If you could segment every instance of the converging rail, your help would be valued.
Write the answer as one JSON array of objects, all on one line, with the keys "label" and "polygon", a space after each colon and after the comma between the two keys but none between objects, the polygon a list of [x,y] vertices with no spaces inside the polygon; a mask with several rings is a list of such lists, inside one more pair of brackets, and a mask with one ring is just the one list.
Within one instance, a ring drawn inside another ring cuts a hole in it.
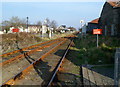
[{"label": "converging rail", "polygon": [[55,47],[43,55],[38,59],[30,64],[30,65],[25,68],[20,72],[14,76],[4,83],[3,82],[2,86],[7,85],[13,85],[16,80],[21,77],[25,75],[26,75],[29,70],[30,69],[34,66],[33,65],[37,64],[39,61],[47,56],[58,47],[66,41],[66,39],[65,39]]},{"label": "converging rail", "polygon": [[46,41],[39,44],[34,45],[20,49],[21,50],[17,50],[10,52],[0,55],[0,56],[5,57],[3,56],[8,56],[16,53],[19,52],[29,49],[40,46],[40,45],[48,43],[54,40],[49,40],[51,41]]},{"label": "converging rail", "polygon": [[66,50],[63,56],[60,60],[57,66],[56,67],[54,72],[50,80],[47,85],[47,87],[51,86],[52,83],[58,71],[61,70],[61,67],[64,60],[68,52],[73,40],[72,39]]},{"label": "converging rail", "polygon": [[[40,49],[44,49],[43,48],[51,46],[53,44],[57,44],[58,42],[58,45],[54,47],[44,54],[39,58],[35,60],[27,66],[22,70],[15,75],[10,78],[7,79],[10,79],[3,82],[5,83],[2,83],[2,86],[9,85],[14,85],[15,81],[16,81],[20,78],[24,77],[31,68],[33,68],[34,64],[35,66],[39,61],[40,63],[40,60],[44,59],[46,57],[56,49],[60,46],[67,41],[67,38],[60,38],[62,39],[57,39],[57,41],[55,41],[44,46],[40,47],[38,47],[38,48],[31,51],[25,53],[25,54],[30,55],[30,54],[35,52]],[[14,60],[14,58],[12,58],[10,62],[15,60],[16,59],[19,59],[23,57],[24,56],[22,53],[22,55],[16,58],[16,56]],[[74,35],[70,35],[72,36],[69,35],[70,38],[73,37],[74,37]],[[9,62],[5,62],[7,63],[3,63],[3,65],[9,63]]]},{"label": "converging rail", "polygon": [[[2,66],[8,63],[10,63],[18,59],[24,58],[25,55],[29,55],[34,53],[35,52],[39,50],[41,50],[50,46],[58,42],[58,40],[61,40],[59,39],[55,39],[57,40],[53,40],[55,41],[51,43],[44,46],[39,47],[35,49],[28,52],[24,52],[24,53],[15,57],[5,61],[1,63],[0,62],[0,66],[1,64]],[[46,42],[40,44],[43,44],[48,43],[48,41]],[[62,39],[62,38],[61,37],[61,39]],[[49,40],[49,42],[50,42],[50,41]],[[23,50],[23,49],[22,48],[22,50]]]}]

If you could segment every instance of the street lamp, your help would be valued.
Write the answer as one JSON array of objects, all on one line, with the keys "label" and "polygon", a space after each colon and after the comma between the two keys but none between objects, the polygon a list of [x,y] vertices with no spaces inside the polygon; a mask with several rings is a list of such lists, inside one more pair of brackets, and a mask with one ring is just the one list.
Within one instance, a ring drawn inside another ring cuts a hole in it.
[{"label": "street lamp", "polygon": [[82,29],[82,25],[84,22],[84,20],[80,20],[81,26]]}]

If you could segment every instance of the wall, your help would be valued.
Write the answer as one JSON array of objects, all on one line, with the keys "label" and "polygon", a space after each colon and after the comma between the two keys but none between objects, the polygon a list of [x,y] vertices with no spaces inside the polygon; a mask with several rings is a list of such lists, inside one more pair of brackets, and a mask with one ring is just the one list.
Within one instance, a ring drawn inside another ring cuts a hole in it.
[{"label": "wall", "polygon": [[99,21],[99,25],[102,30],[103,28],[103,34],[109,36],[120,36],[120,7],[116,8],[113,8],[110,4],[106,2],[103,7],[103,9],[101,13],[101,15]]}]

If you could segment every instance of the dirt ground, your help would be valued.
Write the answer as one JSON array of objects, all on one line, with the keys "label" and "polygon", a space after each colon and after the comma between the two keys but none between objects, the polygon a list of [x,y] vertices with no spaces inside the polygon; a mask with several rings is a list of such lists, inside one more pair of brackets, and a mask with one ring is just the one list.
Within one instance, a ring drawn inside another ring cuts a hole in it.
[{"label": "dirt ground", "polygon": [[39,36],[41,35],[39,34],[34,34],[22,32],[20,33],[14,33],[4,34],[0,35],[0,47],[1,51],[0,49],[0,54],[2,54],[16,50],[18,50],[18,47],[21,48],[27,47],[33,45],[43,42],[48,40],[55,39],[61,37],[63,37],[72,33],[67,32],[69,33],[61,34],[53,34],[55,35],[50,38],[46,37],[43,38]]},{"label": "dirt ground", "polygon": [[20,33],[16,34],[18,33],[12,33],[14,34],[10,33],[8,34],[6,34],[0,35],[1,39],[0,40],[0,45],[2,48],[2,54],[5,53],[15,50],[18,50],[18,46],[20,48],[22,48],[35,44],[39,43],[43,40],[40,38],[35,36],[35,35],[27,33]]}]

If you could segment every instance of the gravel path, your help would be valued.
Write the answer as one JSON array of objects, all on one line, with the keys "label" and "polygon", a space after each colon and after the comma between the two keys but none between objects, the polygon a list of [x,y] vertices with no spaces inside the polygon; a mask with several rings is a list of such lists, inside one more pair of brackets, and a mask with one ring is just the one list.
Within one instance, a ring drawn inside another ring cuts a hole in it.
[{"label": "gravel path", "polygon": [[[57,84],[61,86],[70,87],[80,87],[82,85],[81,80],[81,70],[80,66],[75,64],[73,61],[74,60],[75,62],[75,56],[73,56],[73,54],[74,52],[70,50],[69,50],[65,59],[62,65],[62,71],[58,72],[58,76],[57,74],[58,78],[58,80]],[[76,55],[75,53],[74,55]]]}]

